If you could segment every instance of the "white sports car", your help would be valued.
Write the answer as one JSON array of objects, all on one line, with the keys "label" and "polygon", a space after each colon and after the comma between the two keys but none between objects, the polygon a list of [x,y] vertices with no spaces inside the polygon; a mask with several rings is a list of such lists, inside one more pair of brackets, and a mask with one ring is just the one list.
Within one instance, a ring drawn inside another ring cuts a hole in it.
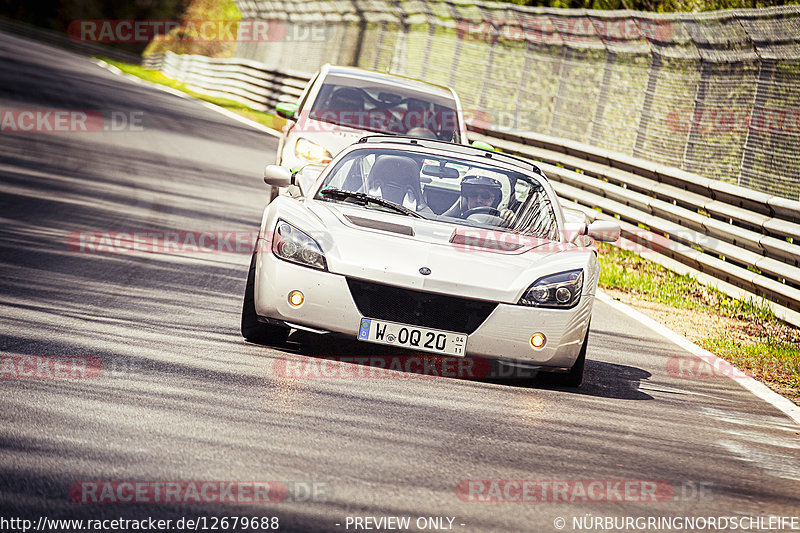
[{"label": "white sports car", "polygon": [[306,167],[298,173],[277,165],[266,166],[264,181],[285,191],[266,206],[248,276],[242,316],[242,335],[249,341],[271,344],[284,343],[291,328],[346,336],[352,339],[456,357],[480,356],[513,366],[556,372],[560,384],[577,387],[582,380],[589,326],[600,269],[593,240],[614,241],[619,237],[619,226],[611,222],[567,223],[554,191],[542,172],[531,162],[517,157],[441,141],[405,137],[368,136],[342,151],[325,167]]}]

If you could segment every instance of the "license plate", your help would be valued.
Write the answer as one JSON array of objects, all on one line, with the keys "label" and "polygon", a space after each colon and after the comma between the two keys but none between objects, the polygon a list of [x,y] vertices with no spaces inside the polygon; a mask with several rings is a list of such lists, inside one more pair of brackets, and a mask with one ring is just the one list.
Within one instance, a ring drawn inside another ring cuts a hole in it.
[{"label": "license plate", "polygon": [[358,340],[455,356],[465,356],[467,334],[462,334],[395,323],[366,318],[362,318],[358,335]]}]

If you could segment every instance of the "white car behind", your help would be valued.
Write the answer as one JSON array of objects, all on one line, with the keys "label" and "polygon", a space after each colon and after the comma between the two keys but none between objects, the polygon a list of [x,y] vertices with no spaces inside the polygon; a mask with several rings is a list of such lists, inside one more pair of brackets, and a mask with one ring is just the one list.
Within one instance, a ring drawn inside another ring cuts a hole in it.
[{"label": "white car behind", "polygon": [[307,85],[297,103],[279,103],[276,112],[288,121],[278,145],[277,164],[298,169],[308,164],[326,164],[339,152],[363,136],[372,133],[409,135],[460,143],[467,143],[466,126],[458,97],[452,89],[409,78],[351,67],[334,66],[325,64]]}]

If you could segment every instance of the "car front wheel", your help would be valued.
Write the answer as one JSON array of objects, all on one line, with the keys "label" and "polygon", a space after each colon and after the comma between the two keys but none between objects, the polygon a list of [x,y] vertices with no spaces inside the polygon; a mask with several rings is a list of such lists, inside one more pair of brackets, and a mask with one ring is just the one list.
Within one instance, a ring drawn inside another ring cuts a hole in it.
[{"label": "car front wheel", "polygon": [[260,344],[275,345],[283,344],[287,339],[289,332],[289,328],[285,327],[267,324],[260,322],[256,313],[254,302],[256,257],[256,253],[254,250],[251,260],[247,280],[243,303],[241,323],[241,332],[243,336],[247,341]]}]

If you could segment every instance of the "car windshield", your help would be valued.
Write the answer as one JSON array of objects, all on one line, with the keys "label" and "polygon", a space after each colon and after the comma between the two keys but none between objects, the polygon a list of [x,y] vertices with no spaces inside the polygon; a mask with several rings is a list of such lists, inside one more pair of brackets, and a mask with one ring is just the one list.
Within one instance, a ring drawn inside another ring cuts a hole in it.
[{"label": "car windshield", "polygon": [[429,92],[411,85],[394,84],[376,79],[370,80],[343,76],[329,75],[325,80],[309,112],[309,118],[330,123],[379,133],[408,135],[461,143],[459,122],[455,100],[442,89],[432,88]]},{"label": "car windshield", "polygon": [[[373,209],[402,214],[404,210],[392,208],[392,203],[425,218],[451,224],[514,232],[554,240],[558,238],[557,219],[550,199],[538,178],[521,172],[496,166],[491,162],[478,162],[451,156],[435,155],[402,150],[369,147],[352,151],[339,161],[323,181],[315,197],[320,200],[350,203],[368,209]],[[381,203],[364,201],[365,196],[381,199]]]}]

